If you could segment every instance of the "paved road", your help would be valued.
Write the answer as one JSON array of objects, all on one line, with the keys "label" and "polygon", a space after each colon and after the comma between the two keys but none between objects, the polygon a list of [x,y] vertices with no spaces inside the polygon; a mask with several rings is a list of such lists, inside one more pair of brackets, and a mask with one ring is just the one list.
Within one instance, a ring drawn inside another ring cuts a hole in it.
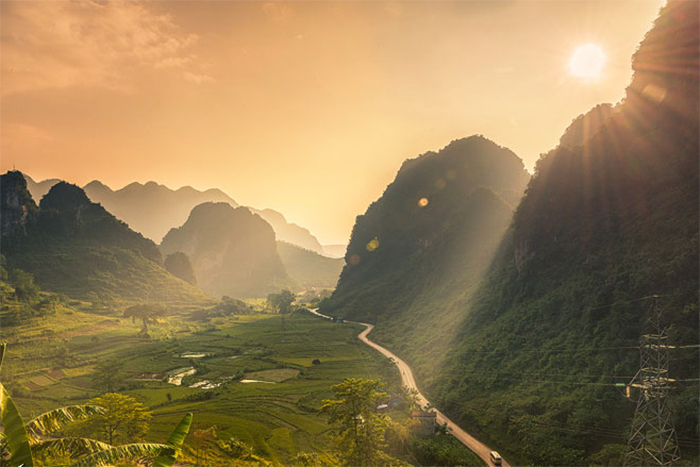
[{"label": "paved road", "polygon": [[[378,351],[393,361],[397,366],[401,374],[403,384],[418,391],[418,400],[420,405],[424,407],[429,402],[418,389],[412,372],[409,366],[401,359],[385,348],[371,341],[367,336],[372,330],[374,325],[366,323],[356,322],[352,322],[366,327],[358,336],[361,341]],[[487,466],[492,466],[489,457],[489,453],[493,450],[473,437],[453,422],[438,410],[434,410],[437,414],[437,422],[441,425],[446,423],[450,433],[467,447],[475,453],[485,462]],[[322,314],[317,311],[319,309],[309,309],[310,312],[323,318],[332,319],[331,317]],[[501,464],[505,467],[511,467],[504,458]]]}]

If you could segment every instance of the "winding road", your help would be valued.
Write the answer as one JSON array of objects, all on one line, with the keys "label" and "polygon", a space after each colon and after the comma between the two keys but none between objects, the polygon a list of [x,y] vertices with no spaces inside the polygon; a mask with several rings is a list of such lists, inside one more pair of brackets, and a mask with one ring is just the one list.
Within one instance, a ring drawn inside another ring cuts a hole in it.
[{"label": "winding road", "polygon": [[[349,323],[359,324],[366,327],[358,336],[362,342],[375,349],[385,356],[393,361],[397,366],[400,372],[403,384],[408,387],[416,390],[419,404],[424,407],[430,403],[419,390],[416,384],[411,368],[400,358],[385,348],[371,341],[367,336],[373,329],[375,325],[359,322],[345,321]],[[492,449],[487,446],[476,439],[453,422],[438,410],[434,409],[437,414],[437,423],[441,425],[446,423],[449,432],[462,443],[481,458],[485,462],[487,466],[492,466],[489,456]],[[319,313],[317,308],[308,310],[313,314],[326,319],[332,319],[332,317]],[[505,467],[511,467],[504,458],[501,465]]]}]

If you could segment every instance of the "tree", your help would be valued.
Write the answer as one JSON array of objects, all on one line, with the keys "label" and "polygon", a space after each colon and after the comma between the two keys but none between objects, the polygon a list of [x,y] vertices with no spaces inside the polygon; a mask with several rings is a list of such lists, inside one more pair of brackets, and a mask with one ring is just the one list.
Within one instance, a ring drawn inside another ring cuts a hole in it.
[{"label": "tree", "polygon": [[147,408],[132,397],[116,393],[107,393],[90,401],[90,404],[104,407],[104,412],[94,415],[80,425],[79,430],[94,435],[99,439],[110,444],[139,441],[147,433],[151,415]]},{"label": "tree", "polygon": [[324,400],[321,411],[330,414],[329,423],[333,424],[337,435],[336,441],[341,452],[340,457],[343,466],[371,466],[391,464],[395,461],[381,450],[386,447],[384,435],[387,424],[387,416],[374,412],[379,400],[387,395],[381,391],[384,385],[381,381],[357,379],[352,378],[332,387],[336,400]]},{"label": "tree", "polygon": [[148,324],[157,324],[157,318],[166,314],[167,308],[160,304],[139,304],[127,308],[124,312],[124,318],[132,318],[132,322],[137,319],[141,319],[143,323],[143,327],[140,333],[141,335],[148,336]]},{"label": "tree", "polygon": [[34,275],[19,269],[13,269],[9,278],[11,283],[15,289],[15,294],[18,300],[23,301],[30,301],[38,295],[39,291],[39,287],[34,282]]},{"label": "tree", "polygon": [[292,465],[300,467],[321,467],[324,465],[317,454],[315,453],[299,452],[292,460]]},{"label": "tree", "polygon": [[103,360],[96,365],[92,377],[93,383],[97,386],[102,388],[107,392],[112,392],[116,390],[118,385],[122,382],[123,378],[119,373],[124,364],[122,360]]},{"label": "tree", "polygon": [[267,298],[268,305],[275,309],[278,313],[283,314],[288,314],[291,310],[291,306],[296,298],[295,294],[289,290],[285,289],[278,293],[270,293]]},{"label": "tree", "polygon": [[217,428],[215,424],[206,429],[196,429],[193,434],[196,459],[196,464],[200,466],[200,460],[206,460],[206,446],[210,443],[215,441],[218,437],[216,432]]}]

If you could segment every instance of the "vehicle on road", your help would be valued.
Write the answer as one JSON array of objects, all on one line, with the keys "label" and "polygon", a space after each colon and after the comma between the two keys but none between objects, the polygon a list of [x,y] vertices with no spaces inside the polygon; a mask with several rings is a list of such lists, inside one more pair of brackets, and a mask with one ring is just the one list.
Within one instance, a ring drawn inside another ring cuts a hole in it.
[{"label": "vehicle on road", "polygon": [[494,451],[491,451],[489,457],[491,461],[491,463],[495,466],[501,466],[502,464],[502,459],[498,452]]}]

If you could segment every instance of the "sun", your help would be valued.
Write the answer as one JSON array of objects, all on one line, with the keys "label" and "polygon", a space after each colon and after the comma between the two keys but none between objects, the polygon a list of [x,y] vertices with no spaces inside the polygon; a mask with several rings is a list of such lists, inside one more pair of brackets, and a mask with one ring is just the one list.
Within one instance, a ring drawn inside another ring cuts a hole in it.
[{"label": "sun", "polygon": [[569,65],[571,74],[576,77],[590,79],[596,78],[600,75],[606,60],[606,56],[600,47],[594,44],[586,44],[578,47],[574,52],[570,60]]}]

